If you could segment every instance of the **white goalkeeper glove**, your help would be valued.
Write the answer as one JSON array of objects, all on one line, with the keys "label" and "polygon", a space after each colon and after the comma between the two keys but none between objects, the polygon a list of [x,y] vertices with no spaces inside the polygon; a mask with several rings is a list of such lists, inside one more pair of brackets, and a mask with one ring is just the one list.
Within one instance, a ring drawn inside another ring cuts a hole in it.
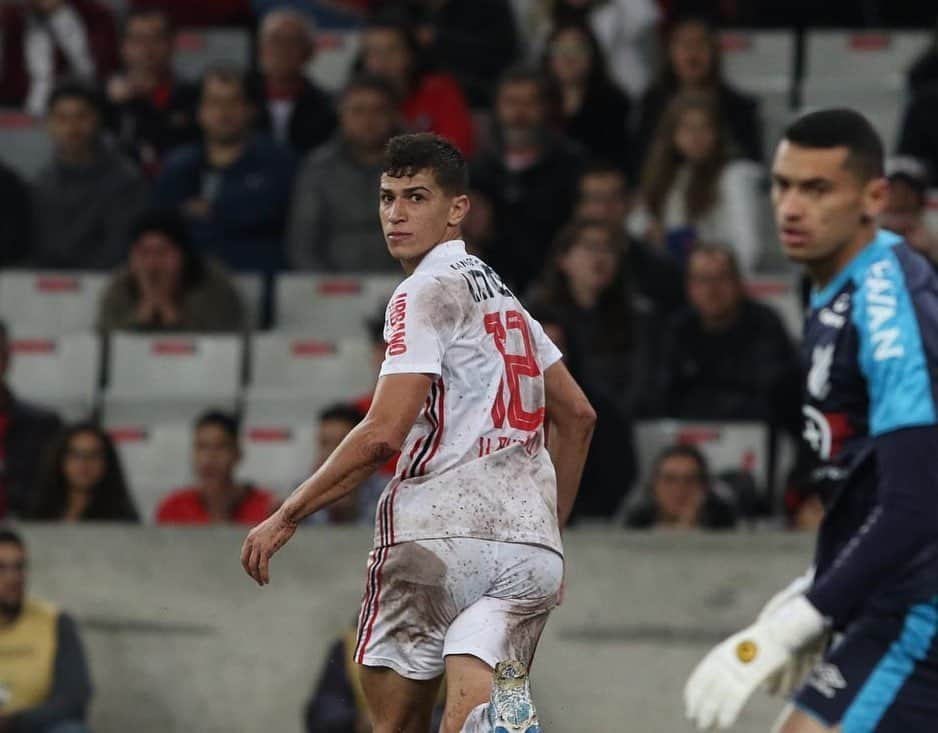
[{"label": "white goalkeeper glove", "polygon": [[781,670],[791,655],[821,635],[826,627],[823,617],[803,595],[798,595],[780,606],[769,615],[717,645],[696,667],[685,686],[684,695],[687,717],[701,730],[730,727],[735,721],[742,707],[754,691],[771,676]]},{"label": "white goalkeeper glove", "polygon": [[[810,671],[821,659],[829,641],[829,633],[823,633],[815,639],[809,642],[801,649],[792,653],[787,661],[780,670],[772,675],[763,683],[762,688],[770,695],[788,698],[801,684]],[[777,593],[768,601],[758,615],[757,620],[763,620],[791,600],[806,593],[814,582],[814,567],[791,582],[788,586]]]}]

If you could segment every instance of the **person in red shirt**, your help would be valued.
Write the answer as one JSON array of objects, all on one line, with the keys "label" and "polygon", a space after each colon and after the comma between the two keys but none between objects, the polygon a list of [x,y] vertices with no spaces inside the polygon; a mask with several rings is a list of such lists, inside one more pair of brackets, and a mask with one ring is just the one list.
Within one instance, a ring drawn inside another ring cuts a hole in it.
[{"label": "person in red shirt", "polygon": [[400,111],[412,132],[434,132],[450,140],[467,158],[475,151],[472,116],[465,96],[455,78],[449,73],[430,70],[423,52],[413,32],[405,25],[389,18],[379,18],[371,23],[362,33],[360,66],[362,70],[385,78],[395,87],[400,97]]},{"label": "person in red shirt", "polygon": [[211,411],[199,417],[195,423],[193,449],[193,468],[196,478],[196,485],[174,491],[163,500],[157,511],[157,524],[199,525],[226,522],[249,525],[257,524],[267,518],[275,507],[276,501],[272,493],[256,487],[237,483],[234,477],[236,467],[241,457],[237,422],[234,417],[221,412]]}]

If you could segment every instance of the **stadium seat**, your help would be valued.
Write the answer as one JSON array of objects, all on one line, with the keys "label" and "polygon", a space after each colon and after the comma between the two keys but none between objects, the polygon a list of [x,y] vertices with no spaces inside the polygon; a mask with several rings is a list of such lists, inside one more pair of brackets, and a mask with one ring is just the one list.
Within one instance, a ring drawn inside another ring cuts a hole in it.
[{"label": "stadium seat", "polygon": [[722,54],[721,61],[724,74],[730,83],[750,93],[762,93],[768,90],[789,93],[792,85],[795,56],[795,38],[793,32],[786,30],[754,31],[747,30],[722,31],[720,38]]},{"label": "stadium seat", "polygon": [[232,410],[236,407],[242,370],[243,344],[240,337],[227,335],[145,335],[116,332],[110,339],[108,363],[109,383],[105,394],[104,407],[106,419],[111,422],[151,425],[162,422],[189,421],[201,410],[212,408]]},{"label": "stadium seat", "polygon": [[764,491],[767,486],[769,468],[770,438],[767,426],[756,422],[717,422],[666,420],[640,421],[635,428],[636,447],[638,452],[641,478],[641,485],[647,485],[654,458],[665,448],[675,444],[692,444],[699,448],[707,459],[714,474],[729,471],[742,471],[752,475],[758,488]]},{"label": "stadium seat", "polygon": [[929,31],[863,31],[841,30],[811,30],[806,34],[805,85],[814,86],[822,83],[830,89],[842,83],[860,87],[870,83],[898,90],[904,88],[904,76],[910,65],[926,48],[930,39]]},{"label": "stadium seat", "polygon": [[164,496],[173,490],[191,482],[191,425],[183,422],[154,425],[143,425],[130,422],[107,421],[108,431],[114,441],[136,504],[142,520],[150,524],[154,521],[156,508]]},{"label": "stadium seat", "polygon": [[242,433],[243,458],[238,470],[238,478],[283,494],[292,490],[302,480],[308,476],[316,456],[315,440],[317,431],[315,425],[308,422],[304,424],[269,422],[260,421],[252,422],[249,416]]},{"label": "stadium seat", "polygon": [[175,47],[174,64],[176,72],[183,77],[197,80],[208,67],[219,64],[231,65],[247,70],[251,60],[251,36],[246,30],[229,28],[212,28],[210,29],[183,29],[177,33]]},{"label": "stadium seat", "polygon": [[384,309],[391,294],[404,275],[316,275],[304,273],[290,273],[279,276],[276,285],[276,325],[278,329],[303,332],[324,340],[333,341],[366,338],[365,321]]},{"label": "stadium seat", "polygon": [[51,272],[8,270],[0,273],[0,317],[6,321],[14,334],[19,333],[50,336],[92,330],[95,324],[100,296],[110,278],[107,274],[88,272]]},{"label": "stadium seat", "polygon": [[751,276],[746,281],[745,286],[749,295],[759,301],[773,308],[782,320],[792,337],[796,340],[800,339],[803,328],[804,312],[801,302],[798,274],[778,276]]},{"label": "stadium seat", "polygon": [[248,418],[266,422],[311,422],[322,408],[329,404],[353,399],[373,389],[376,377],[369,358],[369,345],[363,341],[328,342],[297,335],[274,332],[258,335],[252,340],[251,355],[251,382],[246,394],[245,407]]},{"label": "stadium seat", "polygon": [[260,325],[263,307],[264,277],[261,273],[241,273],[233,275],[234,283],[237,291],[242,300],[248,318],[248,322],[251,328],[256,328]]},{"label": "stadium seat", "polygon": [[51,142],[41,122],[19,111],[9,110],[0,110],[0,160],[17,171],[26,181],[32,181],[44,165],[48,164],[52,151]]},{"label": "stadium seat", "polygon": [[317,32],[316,45],[316,52],[307,69],[307,75],[316,83],[329,92],[337,92],[343,88],[350,75],[353,63],[358,53],[360,42],[360,32],[356,30],[331,30]]},{"label": "stadium seat", "polygon": [[20,397],[53,408],[69,421],[87,419],[95,408],[101,365],[101,348],[98,336],[92,333],[75,333],[61,336],[40,336],[28,337],[20,333],[11,339],[11,361],[9,381],[12,390]]}]

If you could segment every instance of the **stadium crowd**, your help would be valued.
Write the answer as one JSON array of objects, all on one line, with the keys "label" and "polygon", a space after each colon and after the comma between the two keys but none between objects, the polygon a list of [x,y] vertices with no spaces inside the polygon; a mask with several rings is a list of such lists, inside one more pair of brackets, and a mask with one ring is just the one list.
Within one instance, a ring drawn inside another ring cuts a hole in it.
[{"label": "stadium crowd", "polygon": [[[758,97],[736,87],[723,71],[721,28],[803,27],[807,2],[722,3],[640,0],[379,0],[192,2],[24,0],[0,4],[0,106],[45,129],[50,157],[33,177],[0,161],[0,271],[106,272],[94,326],[106,344],[118,332],[236,335],[246,340],[278,328],[274,284],[285,271],[352,277],[399,273],[380,236],[376,201],[384,144],[399,131],[434,131],[454,141],[470,162],[472,213],[464,228],[468,246],[497,270],[545,326],[600,417],[574,514],[575,521],[612,521],[627,527],[728,529],[754,520],[810,530],[821,520],[824,486],[800,448],[800,388],[797,330],[751,285],[767,275],[795,279],[775,251],[766,172],[774,141]],[[168,486],[151,516],[141,509],[100,405],[76,423],[21,395],[4,378],[17,354],[18,323],[0,324],[0,516],[29,520],[155,522],[163,524],[257,523],[278,506],[278,492],[238,478],[242,437],[237,410],[192,410],[191,485]],[[891,201],[883,222],[938,265],[938,235],[926,222],[928,191],[938,183],[938,30],[906,73],[907,101],[889,165]],[[749,464],[714,470],[690,433],[650,454],[635,436],[640,422],[662,420],[764,425],[771,440],[767,470],[758,478]],[[353,680],[344,679],[345,641],[339,638],[326,674],[306,713],[309,731],[366,731]],[[213,63],[196,79],[179,74],[177,30],[197,27],[250,29],[251,63]],[[902,10],[884,3],[830,3],[810,11],[811,25],[933,27],[934,10]],[[337,393],[318,417],[309,465],[318,465],[367,411],[369,395]],[[357,55],[332,90],[312,80],[324,38],[338,30],[357,32]],[[381,474],[313,523],[369,523],[391,462]],[[378,364],[383,350],[383,308],[365,323],[349,320],[348,335],[372,343]],[[0,568],[9,576],[25,551],[17,536],[0,534]],[[63,712],[61,731],[82,716],[87,682],[79,669],[79,699]],[[260,274],[261,286],[250,303],[236,281],[240,273]],[[52,727],[10,724],[0,709],[0,730],[45,731]],[[57,621],[76,634],[68,616]]]}]

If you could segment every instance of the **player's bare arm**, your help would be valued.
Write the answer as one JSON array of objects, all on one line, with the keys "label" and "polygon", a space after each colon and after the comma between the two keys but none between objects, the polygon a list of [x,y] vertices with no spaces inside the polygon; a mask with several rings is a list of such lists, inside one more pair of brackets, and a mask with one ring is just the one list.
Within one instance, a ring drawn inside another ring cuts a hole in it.
[{"label": "player's bare arm", "polygon": [[295,490],[273,515],[250,532],[242,546],[241,561],[247,573],[260,585],[269,583],[269,559],[292,537],[298,522],[346,495],[382,465],[399,450],[426,399],[432,379],[424,374],[395,374],[381,377],[378,382],[373,403],[365,419],[351,431],[324,464]]},{"label": "player's bare arm", "polygon": [[558,523],[562,530],[565,526],[573,507],[586,459],[597,415],[582,390],[572,377],[564,364],[558,361],[547,369],[544,374],[547,418],[550,424],[548,447],[555,469],[557,480]]}]

